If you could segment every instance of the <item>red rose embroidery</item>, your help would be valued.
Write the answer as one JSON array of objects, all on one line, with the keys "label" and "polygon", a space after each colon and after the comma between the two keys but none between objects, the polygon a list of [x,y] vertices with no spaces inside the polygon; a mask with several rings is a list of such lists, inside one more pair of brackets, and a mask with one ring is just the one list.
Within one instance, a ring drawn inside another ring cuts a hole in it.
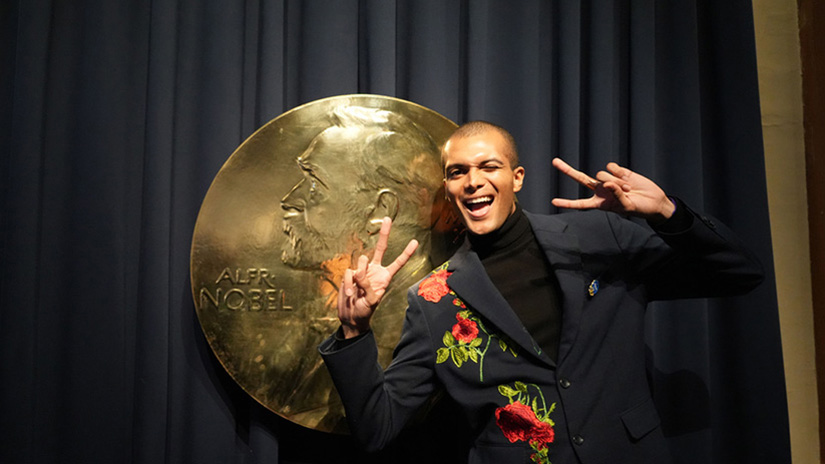
[{"label": "red rose embroidery", "polygon": [[546,448],[546,444],[554,441],[554,431],[551,425],[538,419],[532,409],[528,406],[517,401],[513,403],[497,409],[495,413],[496,417],[496,422],[508,440],[512,443],[519,441],[528,441],[534,448],[539,449]]},{"label": "red rose embroidery", "polygon": [[547,448],[547,443],[553,443],[555,436],[554,428],[546,422],[538,421],[534,428],[531,431],[530,444],[539,449]]},{"label": "red rose embroidery", "polygon": [[448,294],[450,290],[446,282],[451,273],[446,271],[446,269],[442,269],[432,274],[419,284],[418,295],[423,297],[425,300],[436,303],[444,296]]},{"label": "red rose embroidery", "polygon": [[478,335],[479,331],[477,323],[467,318],[462,317],[460,312],[455,315],[458,323],[453,326],[451,333],[459,342],[466,343],[471,343]]},{"label": "red rose embroidery", "polygon": [[512,443],[519,441],[526,441],[530,430],[532,429],[533,423],[537,420],[531,408],[519,402],[516,402],[497,409],[495,413],[496,417],[496,422],[508,440]]}]

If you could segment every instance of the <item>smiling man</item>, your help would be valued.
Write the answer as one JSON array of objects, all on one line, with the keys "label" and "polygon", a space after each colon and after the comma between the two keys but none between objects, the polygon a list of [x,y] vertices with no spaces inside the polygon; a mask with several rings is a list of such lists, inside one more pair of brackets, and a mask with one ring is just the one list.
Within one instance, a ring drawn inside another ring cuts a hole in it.
[{"label": "smiling man", "polygon": [[[645,363],[644,314],[648,300],[744,294],[762,281],[761,265],[725,227],[693,212],[679,200],[668,196],[654,182],[612,162],[593,178],[555,158],[555,168],[593,191],[590,199],[553,199],[555,206],[588,211],[550,216],[529,214],[519,207],[515,195],[522,187],[526,170],[519,166],[516,146],[506,129],[478,120],[458,128],[441,150],[446,194],[468,229],[463,246],[448,260],[409,290],[405,326],[392,363],[384,372],[376,365],[370,320],[388,282],[415,252],[413,242],[387,267],[382,266],[383,248],[390,231],[390,219],[384,219],[373,259],[361,257],[356,268],[345,272],[338,299],[339,331],[319,347],[342,398],[352,432],[369,449],[378,449],[390,442],[431,395],[443,390],[457,403],[466,417],[472,437],[467,459],[470,463],[670,463],[648,383]],[[646,226],[622,216],[634,216],[648,220]]]},{"label": "smiling man", "polygon": [[510,148],[515,146],[513,140],[508,140],[509,134],[503,131],[486,129],[484,125],[466,125],[456,132],[445,145],[442,152],[445,176],[445,188],[454,205],[458,205],[458,210],[469,232],[478,235],[483,235],[497,230],[516,209],[515,193],[521,190],[524,174],[524,168],[519,166],[515,150]]}]

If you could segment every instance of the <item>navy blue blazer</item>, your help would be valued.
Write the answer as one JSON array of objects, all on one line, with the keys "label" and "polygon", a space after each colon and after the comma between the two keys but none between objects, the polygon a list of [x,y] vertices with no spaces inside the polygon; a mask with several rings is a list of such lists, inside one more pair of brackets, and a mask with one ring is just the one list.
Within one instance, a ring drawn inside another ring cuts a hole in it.
[{"label": "navy blue blazer", "polygon": [[454,399],[465,413],[474,439],[469,455],[470,463],[666,463],[670,461],[646,375],[644,332],[644,313],[649,300],[734,295],[744,293],[762,282],[762,266],[725,227],[691,211],[692,223],[689,229],[673,234],[656,233],[647,226],[599,210],[547,216],[527,213],[531,226],[558,279],[562,292],[563,321],[557,364],[544,354],[488,277],[477,255],[466,244],[446,263],[409,290],[405,324],[391,364],[382,372],[371,332],[349,344],[331,336],[319,348],[345,406],[346,415],[352,432],[368,449],[379,449],[391,441],[424,403],[440,389]]}]

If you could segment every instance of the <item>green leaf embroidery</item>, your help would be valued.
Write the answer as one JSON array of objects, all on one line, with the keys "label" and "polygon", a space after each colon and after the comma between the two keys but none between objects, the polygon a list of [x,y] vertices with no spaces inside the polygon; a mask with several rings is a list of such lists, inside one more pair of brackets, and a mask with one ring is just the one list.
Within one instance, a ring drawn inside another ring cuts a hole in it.
[{"label": "green leaf embroidery", "polygon": [[478,363],[478,351],[472,348],[467,348],[467,353],[469,357],[473,362]]},{"label": "green leaf embroidery", "polygon": [[443,342],[445,346],[450,347],[454,346],[456,344],[456,340],[455,338],[450,331],[446,331],[442,339]]},{"label": "green leaf embroidery", "polygon": [[514,396],[518,395],[518,392],[507,385],[499,385],[498,388],[499,393],[504,396],[510,398],[514,397]]},{"label": "green leaf embroidery", "polygon": [[449,358],[450,354],[450,350],[447,348],[439,348],[437,351],[437,358],[436,362],[440,364],[444,362]]},{"label": "green leaf embroidery", "polygon": [[463,363],[467,360],[467,354],[461,349],[452,348],[451,350],[452,358],[456,366],[460,368]]}]

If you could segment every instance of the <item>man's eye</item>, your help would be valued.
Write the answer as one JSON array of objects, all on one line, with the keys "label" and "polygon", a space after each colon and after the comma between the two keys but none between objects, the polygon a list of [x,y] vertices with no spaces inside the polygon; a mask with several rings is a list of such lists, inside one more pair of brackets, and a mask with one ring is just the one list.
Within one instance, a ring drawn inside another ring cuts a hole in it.
[{"label": "man's eye", "polygon": [[493,172],[501,168],[501,166],[495,165],[485,165],[480,168],[486,172]]},{"label": "man's eye", "polygon": [[464,171],[460,169],[452,169],[447,171],[447,178],[449,179],[453,179],[459,177]]}]

